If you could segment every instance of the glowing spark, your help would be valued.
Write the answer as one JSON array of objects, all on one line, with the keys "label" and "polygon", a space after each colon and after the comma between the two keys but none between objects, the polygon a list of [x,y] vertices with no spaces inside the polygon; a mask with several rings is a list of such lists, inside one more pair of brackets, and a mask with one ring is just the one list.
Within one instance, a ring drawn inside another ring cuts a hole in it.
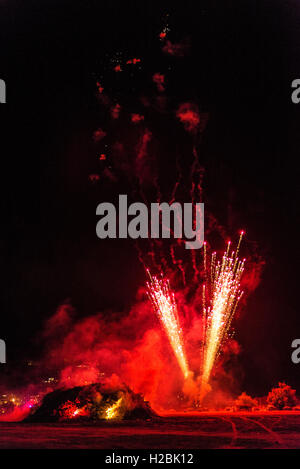
[{"label": "glowing spark", "polygon": [[206,276],[206,244],[207,244],[205,240],[203,244],[204,254],[204,266],[205,278]]},{"label": "glowing spark", "polygon": [[106,410],[106,419],[111,419],[116,417],[117,415],[117,411],[120,406],[122,401],[122,396],[118,401],[107,409]]},{"label": "glowing spark", "polygon": [[202,386],[204,387],[208,384],[214,364],[219,355],[222,344],[228,337],[228,332],[238,304],[243,293],[240,290],[240,283],[244,268],[245,260],[241,261],[237,257],[240,245],[244,232],[241,232],[236,252],[230,252],[230,241],[228,244],[227,249],[224,253],[221,261],[216,259],[216,253],[212,253],[210,266],[211,274],[209,307],[206,306],[206,287],[203,288],[203,342],[201,354],[202,358]]},{"label": "glowing spark", "polygon": [[185,355],[182,337],[182,331],[180,327],[179,322],[177,307],[174,295],[170,288],[169,281],[163,278],[159,279],[153,275],[153,278],[148,270],[148,273],[151,280],[147,282],[148,294],[152,304],[153,308],[158,316],[165,330],[171,346],[176,357],[179,365],[185,378],[189,378],[190,372]]}]

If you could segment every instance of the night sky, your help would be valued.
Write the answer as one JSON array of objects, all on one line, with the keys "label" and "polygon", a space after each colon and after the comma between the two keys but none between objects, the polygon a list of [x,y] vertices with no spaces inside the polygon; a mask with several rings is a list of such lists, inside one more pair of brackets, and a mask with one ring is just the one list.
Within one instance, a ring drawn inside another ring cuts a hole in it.
[{"label": "night sky", "polygon": [[[236,324],[236,338],[243,349],[238,359],[242,370],[242,386],[248,393],[263,395],[280,380],[286,380],[300,392],[300,366],[291,362],[291,341],[300,336],[298,295],[299,267],[299,145],[300,107],[291,102],[291,81],[300,77],[300,7],[298,1],[203,1],[165,2],[161,5],[146,1],[29,1],[0,0],[0,77],[7,82],[7,105],[0,105],[1,127],[1,256],[1,303],[0,336],[7,344],[7,365],[0,365],[0,375],[30,357],[37,358],[43,345],[38,337],[43,324],[63,301],[69,299],[80,317],[108,309],[126,312],[134,300],[137,290],[146,280],[131,240],[98,240],[95,233],[97,204],[111,199],[110,187],[91,185],[87,175],[97,172],[96,149],[92,141],[93,131],[102,125],[103,117],[96,95],[96,80],[107,74],[108,59],[118,51],[143,59],[140,79],[127,76],[118,86],[118,91],[134,110],[136,95],[153,85],[144,80],[147,75],[166,67],[166,58],[159,51],[158,37],[165,15],[169,14],[170,38],[175,42],[188,37],[191,45],[189,54],[183,65],[178,60],[169,80],[168,93],[175,103],[194,99],[210,117],[201,145],[200,158],[206,170],[204,200],[233,237],[241,227],[246,230],[248,242],[257,243],[259,253],[266,261],[262,279]],[[161,162],[161,171],[167,173],[174,165],[174,153],[186,148],[186,141],[173,142],[167,135],[173,129],[168,127],[160,143],[166,150]],[[228,210],[230,199],[234,216],[229,220]],[[125,181],[117,192],[127,193]],[[111,89],[117,84],[112,76]]]}]

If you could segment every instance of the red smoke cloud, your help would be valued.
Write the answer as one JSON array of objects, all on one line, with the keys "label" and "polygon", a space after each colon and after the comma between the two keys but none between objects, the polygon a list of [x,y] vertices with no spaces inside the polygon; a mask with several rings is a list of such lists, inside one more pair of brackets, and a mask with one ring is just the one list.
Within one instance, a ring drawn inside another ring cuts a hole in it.
[{"label": "red smoke cloud", "polygon": [[131,116],[131,121],[134,123],[138,123],[144,120],[144,116],[137,113],[132,113]]},{"label": "red smoke cloud", "polygon": [[208,121],[209,113],[200,113],[198,107],[195,103],[191,103],[187,102],[188,103],[182,103],[179,107],[176,112],[176,116],[184,126],[187,131],[191,133],[202,132],[204,131]]},{"label": "red smoke cloud", "polygon": [[[60,371],[60,379],[59,386],[71,387],[96,382],[104,378],[115,383],[124,382],[136,392],[142,393],[155,406],[161,408],[176,404],[176,395],[180,391],[182,383],[181,372],[171,351],[164,333],[147,300],[142,299],[136,303],[128,315],[123,318],[117,315],[109,319],[100,314],[77,321],[72,321],[69,305],[62,305],[45,326],[51,348],[47,351],[45,359],[47,366]],[[56,329],[51,326],[58,318],[64,317],[65,324],[60,323],[65,333],[64,338],[49,337],[50,331],[55,334]]]},{"label": "red smoke cloud", "polygon": [[101,140],[106,136],[106,132],[102,129],[100,128],[96,130],[93,134],[93,139],[96,143],[97,142]]},{"label": "red smoke cloud", "polygon": [[89,180],[93,183],[97,182],[100,178],[99,174],[90,174],[89,176]]},{"label": "red smoke cloud", "polygon": [[111,117],[114,119],[118,119],[120,114],[121,108],[120,104],[117,103],[116,105],[112,106],[111,111]]},{"label": "red smoke cloud", "polygon": [[101,82],[98,82],[96,83],[97,87],[99,93],[102,94],[104,90],[104,87],[99,83]]},{"label": "red smoke cloud", "polygon": [[0,416],[0,421],[7,422],[20,422],[24,420],[30,413],[31,412],[31,408],[29,406],[25,405],[21,407],[16,407],[13,411]]},{"label": "red smoke cloud", "polygon": [[163,52],[169,55],[178,57],[182,57],[186,55],[189,49],[190,45],[188,40],[185,40],[179,43],[173,43],[169,40],[168,39],[162,48]]},{"label": "red smoke cloud", "polygon": [[184,103],[179,106],[179,107],[176,113],[177,118],[182,122],[186,130],[192,133],[195,133],[198,129],[200,122],[200,117],[198,107],[196,104],[190,103]]},{"label": "red smoke cloud", "polygon": [[151,163],[148,153],[148,146],[150,142],[152,137],[152,133],[146,128],[140,139],[137,146],[136,152],[135,169],[135,173],[136,173],[141,185],[149,183],[153,181],[152,167],[150,163]]},{"label": "red smoke cloud", "polygon": [[155,73],[153,76],[153,81],[157,86],[158,91],[163,92],[165,89],[165,76],[163,74],[159,73]]},{"label": "red smoke cloud", "polygon": [[127,60],[126,64],[132,64],[134,65],[141,62],[141,59],[139,58],[135,58]]},{"label": "red smoke cloud", "polygon": [[242,281],[242,287],[247,289],[248,292],[253,292],[258,286],[261,280],[262,275],[264,267],[266,263],[263,259],[258,257],[257,259],[251,259],[247,260],[247,268],[243,276]]},{"label": "red smoke cloud", "polygon": [[[176,296],[188,362],[195,379],[184,383],[182,373],[175,358],[165,333],[148,300],[143,289],[138,292],[136,303],[127,314],[99,314],[81,319],[75,320],[73,310],[69,304],[62,305],[55,314],[46,324],[44,336],[47,340],[46,352],[43,363],[49,368],[59,372],[59,386],[69,387],[94,383],[104,380],[113,387],[125,382],[134,392],[141,393],[159,413],[168,409],[188,408],[199,397],[200,345],[202,338],[202,321],[199,309],[202,294],[200,287],[193,300],[186,303],[186,291],[177,292]],[[239,348],[236,342],[231,341],[224,348],[224,357],[238,354]],[[219,364],[215,378],[219,375],[224,380],[227,374]],[[215,384],[214,391],[219,387]],[[56,333],[63,330],[63,334]]]},{"label": "red smoke cloud", "polygon": [[115,66],[114,69],[115,72],[121,72],[122,70],[120,64],[119,64]]}]

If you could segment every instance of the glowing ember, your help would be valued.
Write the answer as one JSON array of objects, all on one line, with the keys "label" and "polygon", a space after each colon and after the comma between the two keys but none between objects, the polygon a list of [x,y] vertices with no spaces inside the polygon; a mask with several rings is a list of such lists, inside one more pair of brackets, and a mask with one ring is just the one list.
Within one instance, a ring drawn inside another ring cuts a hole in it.
[{"label": "glowing ember", "polygon": [[[205,271],[206,283],[203,287],[203,322],[202,367],[202,391],[208,385],[212,370],[220,351],[222,345],[228,336],[229,329],[239,301],[243,293],[240,290],[240,282],[244,269],[245,258],[242,262],[237,256],[244,232],[241,232],[236,252],[230,252],[230,242],[228,242],[228,246],[222,257],[222,261],[217,261],[216,257],[216,253],[212,253],[210,267],[210,283],[208,280],[208,273],[206,270],[206,251],[205,254]],[[210,290],[210,296],[209,306],[206,306],[206,298],[207,294],[206,287]]]},{"label": "glowing ember", "polygon": [[180,367],[185,378],[189,378],[190,372],[185,355],[182,337],[182,331],[180,327],[179,322],[177,307],[174,295],[170,288],[169,281],[163,278],[159,279],[153,275],[153,278],[148,270],[150,280],[147,284],[149,297],[152,303],[154,309],[162,323]]},{"label": "glowing ember", "polygon": [[122,401],[122,396],[117,402],[107,409],[106,410],[106,419],[112,419],[117,417],[118,413],[119,412],[117,412],[120,406]]},{"label": "glowing ember", "polygon": [[81,407],[81,408],[76,405],[77,404],[70,401],[67,401],[60,407],[59,412],[60,416],[60,420],[66,420],[73,419],[87,415],[87,410],[85,406]]}]

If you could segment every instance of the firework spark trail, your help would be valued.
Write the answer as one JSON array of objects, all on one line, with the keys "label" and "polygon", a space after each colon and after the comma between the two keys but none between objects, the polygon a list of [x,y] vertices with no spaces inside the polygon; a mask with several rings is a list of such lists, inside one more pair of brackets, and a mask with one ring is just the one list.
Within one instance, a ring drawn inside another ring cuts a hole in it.
[{"label": "firework spark trail", "polygon": [[147,284],[148,294],[153,307],[164,327],[171,346],[176,357],[184,377],[186,379],[190,376],[190,372],[185,355],[181,329],[179,323],[177,307],[174,295],[170,288],[169,281],[163,278],[159,279],[154,276],[152,277],[148,269],[148,273],[150,280]]},{"label": "firework spark trail", "polygon": [[165,254],[164,253],[163,246],[161,240],[157,239],[155,239],[154,242],[158,249],[159,256],[162,266],[163,264],[163,269],[168,269],[168,262]]},{"label": "firework spark trail", "polygon": [[145,270],[147,270],[145,262],[143,257],[143,253],[142,250],[139,245],[137,241],[136,241],[134,245],[135,245],[136,251],[137,249],[138,258]]},{"label": "firework spark trail", "polygon": [[[190,172],[191,189],[190,193],[190,197],[193,205],[195,204],[196,192],[198,191],[199,198],[198,202],[202,202],[202,197],[203,197],[201,184],[202,185],[203,180],[203,169],[200,165],[199,160],[199,156],[196,147],[196,141],[193,146],[192,152],[194,157]],[[199,270],[197,266],[197,254],[196,250],[192,249],[190,251],[191,256],[191,260],[194,274],[193,277],[193,282],[196,284],[200,275]],[[193,218],[193,224],[196,222]],[[198,180],[198,182],[194,181]]]},{"label": "firework spark trail", "polygon": [[175,246],[171,245],[170,248],[170,254],[173,265],[178,268],[180,273],[182,277],[182,281],[184,286],[186,286],[186,282],[185,273],[182,260],[180,259],[177,260],[175,254]]},{"label": "firework spark trail", "polygon": [[172,191],[171,198],[169,202],[169,205],[172,205],[175,200],[177,188],[179,187],[180,183],[180,181],[176,181]]},{"label": "firework spark trail", "polygon": [[230,241],[226,250],[223,255],[222,260],[216,261],[216,253],[212,253],[210,267],[211,272],[210,281],[210,300],[208,308],[206,305],[206,287],[204,284],[203,293],[203,332],[204,336],[201,354],[202,358],[202,390],[208,385],[212,370],[220,351],[222,344],[228,336],[229,329],[238,304],[243,293],[240,290],[240,283],[244,268],[245,260],[241,261],[237,257],[240,244],[244,233],[241,232],[236,253],[230,251]]},{"label": "firework spark trail", "polygon": [[117,411],[119,408],[122,402],[122,396],[116,403],[109,407],[106,411],[106,419],[112,419],[116,417],[117,415]]},{"label": "firework spark trail", "polygon": [[[182,241],[181,237],[176,239],[176,244],[174,245],[170,245],[170,254],[171,260],[174,266],[178,268],[180,273],[182,277],[183,285],[186,286],[186,278],[182,260],[180,258],[176,259],[175,252],[176,245],[177,246],[181,246]],[[183,230],[182,221],[181,217],[179,215],[177,211],[177,218],[178,226],[180,226],[182,231]],[[174,232],[171,230],[170,231],[174,236]],[[168,203],[171,204],[171,202]]]}]

